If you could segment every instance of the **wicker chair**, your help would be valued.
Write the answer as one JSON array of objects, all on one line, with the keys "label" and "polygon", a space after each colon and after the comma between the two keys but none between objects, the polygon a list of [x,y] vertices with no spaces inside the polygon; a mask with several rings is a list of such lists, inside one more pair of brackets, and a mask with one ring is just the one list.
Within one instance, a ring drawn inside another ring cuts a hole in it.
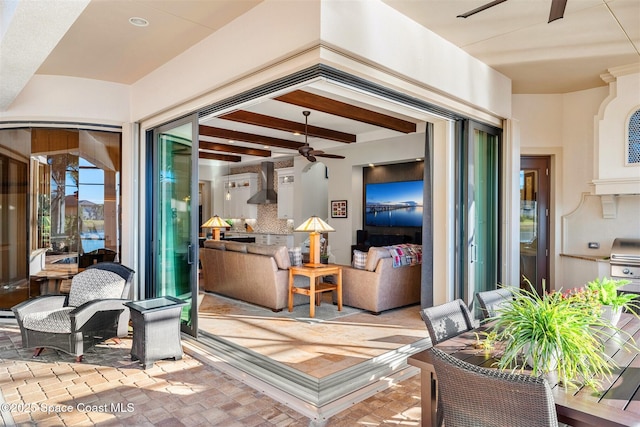
[{"label": "wicker chair", "polygon": [[499,426],[528,427],[558,426],[556,411],[551,389],[546,379],[522,374],[516,374],[489,368],[478,367],[451,356],[433,347],[430,352],[437,379],[438,389],[438,409],[442,411],[445,427],[495,427]]},{"label": "wicker chair", "polygon": [[480,305],[482,316],[482,320],[486,320],[491,317],[494,317],[498,314],[496,310],[506,302],[513,300],[513,291],[508,288],[498,288],[500,289],[478,292],[475,295]]},{"label": "wicker chair", "polygon": [[27,348],[35,348],[34,357],[38,356],[45,347],[63,351],[76,357],[76,361],[81,362],[85,350],[107,339],[123,337],[128,335],[129,309],[122,304],[130,300],[131,283],[135,272],[127,267],[117,263],[105,262],[93,265],[73,277],[69,295],[46,295],[31,299],[12,307],[22,335],[22,347]]},{"label": "wicker chair", "polygon": [[474,324],[470,313],[465,303],[460,299],[458,299],[447,303],[432,307],[425,308],[420,311],[421,316],[426,325],[431,339],[432,345],[435,345],[443,341],[456,336],[464,332],[474,329]]}]

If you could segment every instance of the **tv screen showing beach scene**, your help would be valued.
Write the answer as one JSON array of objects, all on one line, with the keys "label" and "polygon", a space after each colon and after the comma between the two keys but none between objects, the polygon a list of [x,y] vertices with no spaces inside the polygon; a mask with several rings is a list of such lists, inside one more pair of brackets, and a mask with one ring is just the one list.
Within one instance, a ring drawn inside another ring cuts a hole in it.
[{"label": "tv screen showing beach scene", "polygon": [[381,183],[371,183],[365,185],[365,225],[370,226],[393,227],[422,227],[423,205],[423,180],[417,180],[415,181],[405,181]]}]

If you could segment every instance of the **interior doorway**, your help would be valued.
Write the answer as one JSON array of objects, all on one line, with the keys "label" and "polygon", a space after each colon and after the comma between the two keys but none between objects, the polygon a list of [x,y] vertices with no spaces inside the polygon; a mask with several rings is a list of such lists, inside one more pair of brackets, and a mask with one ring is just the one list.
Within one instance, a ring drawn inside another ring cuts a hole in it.
[{"label": "interior doorway", "polygon": [[528,288],[527,281],[531,282],[539,296],[550,290],[549,275],[549,252],[550,188],[550,156],[522,156],[520,170],[520,268],[521,288]]}]

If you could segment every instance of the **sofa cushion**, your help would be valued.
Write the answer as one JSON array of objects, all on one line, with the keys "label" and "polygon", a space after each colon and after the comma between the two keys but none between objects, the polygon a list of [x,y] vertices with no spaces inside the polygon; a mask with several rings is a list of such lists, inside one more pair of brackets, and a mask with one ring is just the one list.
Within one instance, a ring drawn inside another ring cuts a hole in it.
[{"label": "sofa cushion", "polygon": [[353,261],[352,266],[357,269],[364,269],[366,264],[367,258],[367,253],[358,250],[354,250],[353,253]]},{"label": "sofa cushion", "polygon": [[247,244],[245,243],[231,241],[227,241],[226,240],[225,245],[226,250],[231,251],[239,252],[243,253],[247,253]]},{"label": "sofa cushion", "polygon": [[303,262],[302,252],[301,251],[301,247],[297,247],[289,249],[289,254],[290,262],[292,266],[301,266]]},{"label": "sofa cushion", "polygon": [[225,250],[225,241],[207,239],[209,240],[205,240],[204,245],[204,247],[221,250]]},{"label": "sofa cushion", "polygon": [[288,250],[286,246],[269,245],[253,244],[247,244],[246,249],[247,253],[269,256],[273,257],[275,261],[278,268],[283,270],[288,269],[291,265]]},{"label": "sofa cushion", "polygon": [[365,270],[370,271],[375,271],[379,260],[385,258],[391,257],[388,249],[379,247],[370,247],[368,253],[365,268]]}]

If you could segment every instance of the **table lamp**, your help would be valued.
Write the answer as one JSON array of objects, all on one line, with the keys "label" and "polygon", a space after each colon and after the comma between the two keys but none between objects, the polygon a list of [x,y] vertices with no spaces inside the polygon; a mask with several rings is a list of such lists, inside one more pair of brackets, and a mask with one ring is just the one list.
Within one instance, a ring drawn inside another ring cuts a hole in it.
[{"label": "table lamp", "polygon": [[213,229],[213,240],[220,240],[220,228],[227,228],[231,226],[217,215],[215,215],[205,222],[205,223],[201,225],[201,228],[209,228]]},{"label": "table lamp", "polygon": [[317,216],[312,216],[294,230],[296,231],[305,231],[310,233],[310,254],[309,263],[304,265],[308,267],[319,267],[324,265],[320,263],[320,233],[336,231],[332,227]]}]

